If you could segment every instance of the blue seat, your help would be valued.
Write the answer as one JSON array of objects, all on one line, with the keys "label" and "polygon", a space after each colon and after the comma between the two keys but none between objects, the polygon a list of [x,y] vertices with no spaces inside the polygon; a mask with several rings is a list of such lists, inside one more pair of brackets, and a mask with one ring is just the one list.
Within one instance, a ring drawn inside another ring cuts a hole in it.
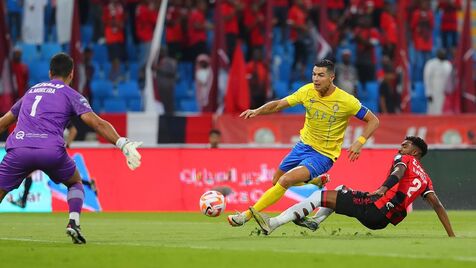
[{"label": "blue seat", "polygon": [[55,55],[58,53],[60,53],[62,50],[61,46],[57,43],[46,43],[42,45],[41,44],[40,50],[41,54],[41,58],[48,61]]},{"label": "blue seat", "polygon": [[295,92],[296,91],[301,87],[307,83],[304,81],[298,81],[300,80],[293,82],[291,85],[292,92]]},{"label": "blue seat", "polygon": [[288,86],[285,82],[281,81],[276,81],[274,84],[274,93],[276,98],[282,98],[287,96],[288,94]]},{"label": "blue seat", "polygon": [[372,82],[367,82],[364,87],[360,86],[357,87],[357,93],[358,97],[362,104],[375,113],[378,112],[379,96],[379,85],[377,81],[370,81]]},{"label": "blue seat", "polygon": [[87,45],[91,43],[92,41],[93,33],[93,29],[92,25],[83,25],[85,26],[81,26],[80,33],[81,31],[81,41],[82,43]]},{"label": "blue seat", "polygon": [[130,80],[130,81],[120,83],[117,87],[118,91],[118,97],[120,97],[124,99],[135,99],[139,98],[140,100],[141,96],[140,89],[138,83],[135,81]]},{"label": "blue seat", "polygon": [[34,61],[29,64],[30,80],[30,84],[32,85],[41,82],[50,80],[49,79],[49,61],[37,60],[35,61]]},{"label": "blue seat", "polygon": [[411,104],[410,102],[412,114],[413,113],[425,114],[427,111],[427,102],[425,90],[423,82],[415,82],[413,85],[413,89],[411,93]]},{"label": "blue seat", "polygon": [[288,60],[285,58],[283,58],[283,60],[280,65],[279,68],[279,79],[287,83],[290,81],[292,70],[292,62]]},{"label": "blue seat", "polygon": [[104,100],[104,112],[109,113],[123,113],[127,112],[127,108],[126,101],[122,99],[113,98],[109,98]]},{"label": "blue seat", "polygon": [[297,106],[290,107],[283,110],[283,113],[290,114],[300,114],[305,112],[305,109],[303,105],[295,105]]},{"label": "blue seat", "polygon": [[105,80],[100,79],[96,80],[91,81],[91,90],[94,98],[103,99],[113,96],[113,84],[109,80]]},{"label": "blue seat", "polygon": [[132,99],[127,102],[128,106],[128,110],[131,111],[135,111],[137,112],[142,111],[142,100],[140,99]]},{"label": "blue seat", "polygon": [[93,60],[101,64],[108,62],[108,52],[106,46],[101,44],[96,44],[92,47],[93,53]]},{"label": "blue seat", "polygon": [[101,98],[93,98],[91,104],[91,106],[94,112],[98,113],[102,112],[103,102]]},{"label": "blue seat", "polygon": [[186,82],[182,80],[181,80],[176,84],[175,91],[175,98],[178,99],[189,99],[194,98],[195,95],[193,83],[192,86]]},{"label": "blue seat", "polygon": [[179,103],[179,110],[185,112],[198,112],[198,106],[195,99],[181,99]]},{"label": "blue seat", "polygon": [[19,45],[22,51],[22,61],[26,62],[30,62],[35,61],[39,59],[39,54],[37,48],[37,46],[32,44],[27,44],[23,43]]},{"label": "blue seat", "polygon": [[129,76],[128,76],[130,80],[136,80],[136,82],[139,78],[139,74],[140,70],[138,63],[134,62],[130,62],[128,68],[128,70]]}]

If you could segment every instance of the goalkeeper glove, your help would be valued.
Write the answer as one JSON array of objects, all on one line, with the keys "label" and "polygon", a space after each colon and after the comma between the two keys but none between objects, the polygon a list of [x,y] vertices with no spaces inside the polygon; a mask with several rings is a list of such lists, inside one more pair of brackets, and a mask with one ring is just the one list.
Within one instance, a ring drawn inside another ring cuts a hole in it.
[{"label": "goalkeeper glove", "polygon": [[142,145],[142,142],[134,142],[127,139],[127,138],[122,137],[117,140],[116,145],[117,147],[121,149],[126,158],[128,167],[132,170],[134,170],[140,166],[141,162],[141,156],[139,152],[138,152],[136,148]]}]

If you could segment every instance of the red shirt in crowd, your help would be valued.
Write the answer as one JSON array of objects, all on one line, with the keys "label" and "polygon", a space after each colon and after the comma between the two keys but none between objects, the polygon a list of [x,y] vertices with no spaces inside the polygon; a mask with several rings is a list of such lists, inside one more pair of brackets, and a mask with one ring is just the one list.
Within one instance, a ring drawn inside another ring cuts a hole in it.
[{"label": "red shirt in crowd", "polygon": [[381,15],[380,22],[381,26],[380,24],[382,35],[382,43],[385,44],[395,44],[396,46],[397,40],[397,24],[395,19],[391,14],[387,12],[383,12]]},{"label": "red shirt in crowd", "polygon": [[[292,23],[296,26],[304,26],[306,23],[306,15],[304,11],[298,6],[297,5],[293,5],[289,11],[288,16],[288,23]],[[293,42],[297,40],[298,36],[298,31],[293,27],[291,27],[290,36],[290,38]]]},{"label": "red shirt in crowd", "polygon": [[441,31],[457,31],[458,24],[457,21],[457,11],[461,9],[462,3],[461,5],[461,0],[457,0],[451,1],[453,3],[449,3],[449,1],[443,1],[440,0],[438,4],[438,8],[442,10],[441,23]]},{"label": "red shirt in crowd", "polygon": [[21,62],[15,63],[16,62],[12,63],[12,73],[14,74],[17,86],[18,96],[19,98],[23,96],[27,90],[29,77],[29,70],[27,65]]},{"label": "red shirt in crowd", "polygon": [[[377,29],[373,27],[369,28],[356,27],[355,32],[355,36],[359,36],[360,39],[364,40],[368,40],[369,42],[373,44],[377,44],[378,43],[380,39],[380,35]],[[376,61],[375,56],[374,45],[368,46],[365,45],[361,42],[357,42],[357,53],[361,55],[371,55],[371,60],[375,65]]]},{"label": "red shirt in crowd", "polygon": [[287,0],[274,0],[274,2],[273,2],[275,7],[288,7],[289,1]]},{"label": "red shirt in crowd", "polygon": [[413,32],[413,38],[415,49],[421,51],[431,51],[433,46],[432,38],[432,34],[434,26],[434,18],[432,10],[426,10],[416,9],[412,15],[411,24],[411,28]]},{"label": "red shirt in crowd", "polygon": [[103,20],[105,28],[105,38],[107,44],[124,42],[125,39],[124,34],[124,24],[126,19],[124,9],[121,4],[116,4],[110,3],[103,8]]},{"label": "red shirt in crowd", "polygon": [[236,14],[236,8],[231,4],[224,0],[221,6],[221,15],[224,17],[233,15],[232,16],[232,18],[224,23],[224,30],[226,34],[238,34],[239,30],[238,25],[238,20]]},{"label": "red shirt in crowd", "polygon": [[206,22],[203,12],[197,9],[193,9],[190,13],[188,19],[188,45],[194,45],[200,42],[205,42],[207,39],[206,31],[205,28],[201,29],[196,29],[195,26],[196,24],[204,26]]},{"label": "red shirt in crowd", "polygon": [[264,28],[265,30],[264,20],[265,16],[263,10],[254,10],[251,8],[246,8],[244,12],[244,23],[245,27],[249,30],[250,34],[250,44],[253,46],[259,46],[264,44]]},{"label": "red shirt in crowd", "polygon": [[136,34],[140,42],[149,42],[152,40],[158,13],[158,11],[151,6],[147,4],[142,4],[137,7],[136,12],[136,20],[135,24],[136,30]]}]

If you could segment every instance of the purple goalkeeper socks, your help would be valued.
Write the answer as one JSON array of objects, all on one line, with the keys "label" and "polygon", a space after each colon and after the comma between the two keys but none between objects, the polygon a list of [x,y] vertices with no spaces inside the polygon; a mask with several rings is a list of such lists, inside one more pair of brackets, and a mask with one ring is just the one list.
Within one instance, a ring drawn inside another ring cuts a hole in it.
[{"label": "purple goalkeeper socks", "polygon": [[68,189],[67,200],[69,208],[69,212],[75,212],[79,214],[81,211],[84,199],[84,189],[82,184],[81,183],[77,183],[73,185]]}]

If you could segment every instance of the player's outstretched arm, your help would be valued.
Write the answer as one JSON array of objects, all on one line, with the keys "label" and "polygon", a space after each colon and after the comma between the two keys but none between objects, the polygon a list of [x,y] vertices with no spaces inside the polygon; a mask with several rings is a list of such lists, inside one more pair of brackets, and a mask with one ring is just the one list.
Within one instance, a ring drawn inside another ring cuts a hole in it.
[{"label": "player's outstretched arm", "polygon": [[7,130],[9,126],[16,122],[17,119],[11,111],[10,111],[5,114],[5,115],[0,118],[0,133],[2,133],[6,130]]},{"label": "player's outstretched arm", "polygon": [[249,109],[241,113],[240,116],[246,119],[254,117],[258,115],[263,115],[275,113],[280,111],[290,106],[286,99],[284,97],[283,99],[271,101],[267,103],[256,109]]},{"label": "player's outstretched arm", "polygon": [[348,151],[349,152],[348,157],[351,162],[354,161],[358,159],[360,155],[361,149],[366,142],[372,135],[378,127],[379,125],[379,121],[377,117],[369,110],[368,110],[363,119],[361,119],[367,123],[363,131],[361,136],[355,141],[353,143],[349,148]]},{"label": "player's outstretched arm", "polygon": [[438,216],[438,217],[440,221],[444,227],[449,237],[455,237],[454,231],[453,230],[448,216],[446,211],[444,207],[437,196],[434,192],[430,192],[425,196],[425,200],[432,206]]},{"label": "player's outstretched arm", "polygon": [[111,143],[116,145],[122,151],[126,158],[128,167],[133,170],[140,166],[141,162],[141,154],[137,151],[137,147],[141,146],[143,142],[135,142],[131,141],[124,137],[120,137],[114,128],[110,123],[103,119],[93,112],[89,112],[81,115],[81,119],[89,126],[95,130],[98,134],[105,138]]}]

